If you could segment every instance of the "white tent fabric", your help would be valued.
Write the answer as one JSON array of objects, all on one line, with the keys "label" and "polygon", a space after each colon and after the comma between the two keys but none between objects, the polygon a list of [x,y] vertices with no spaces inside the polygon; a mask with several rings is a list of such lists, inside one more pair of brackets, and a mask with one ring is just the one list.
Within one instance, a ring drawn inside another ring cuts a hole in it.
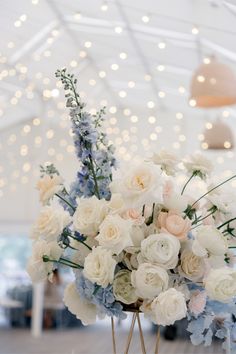
[{"label": "white tent fabric", "polygon": [[[30,224],[38,210],[37,196],[34,186],[39,173],[38,165],[46,161],[53,161],[66,179],[71,182],[79,165],[73,154],[73,146],[68,117],[64,102],[64,93],[53,74],[57,68],[66,67],[78,77],[78,84],[81,95],[91,111],[104,105],[107,109],[106,132],[116,146],[118,158],[129,162],[141,155],[146,157],[161,147],[168,148],[181,155],[188,154],[200,149],[204,127],[210,128],[212,120],[220,116],[235,131],[236,110],[234,106],[216,110],[201,110],[189,106],[189,84],[194,70],[204,60],[208,60],[212,54],[236,71],[236,1],[230,0],[145,0],[85,1],[63,0],[13,0],[1,2],[0,41],[1,49],[0,64],[0,231],[9,230],[13,223],[18,230]],[[235,156],[233,151],[206,152],[214,161],[221,177],[229,176],[235,168]]]}]

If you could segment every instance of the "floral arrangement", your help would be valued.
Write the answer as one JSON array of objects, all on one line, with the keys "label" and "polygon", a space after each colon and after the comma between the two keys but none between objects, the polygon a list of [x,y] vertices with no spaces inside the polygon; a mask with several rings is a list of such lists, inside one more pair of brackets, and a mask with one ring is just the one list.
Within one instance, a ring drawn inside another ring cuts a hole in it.
[{"label": "floral arrangement", "polygon": [[[231,177],[217,185],[212,185],[209,178],[213,168],[212,163],[201,155],[192,156],[180,162],[174,155],[163,150],[155,154],[150,161],[144,161],[140,164],[130,165],[123,171],[118,171],[114,177],[116,165],[113,147],[102,130],[105,109],[100,110],[95,116],[88,113],[78,93],[74,76],[64,69],[56,72],[56,77],[60,79],[65,89],[66,105],[70,110],[75,149],[80,163],[80,167],[75,181],[67,191],[59,172],[52,164],[41,168],[41,177],[37,185],[39,191],[42,208],[32,230],[33,250],[27,268],[33,282],[51,279],[53,271],[59,264],[70,267],[74,270],[75,281],[66,287],[64,295],[65,306],[86,325],[94,323],[98,317],[115,316],[122,319],[126,317],[126,311],[133,310],[143,312],[153,323],[165,326],[187,317],[192,343],[210,345],[214,335],[225,340],[224,344],[236,349],[236,272],[233,267],[234,263],[233,241],[236,236],[235,196],[231,190],[227,190],[225,184],[236,176]],[[194,178],[204,180],[206,193],[197,198],[193,198],[198,191],[190,187]],[[176,182],[176,176],[185,169],[187,181],[181,189]]]}]

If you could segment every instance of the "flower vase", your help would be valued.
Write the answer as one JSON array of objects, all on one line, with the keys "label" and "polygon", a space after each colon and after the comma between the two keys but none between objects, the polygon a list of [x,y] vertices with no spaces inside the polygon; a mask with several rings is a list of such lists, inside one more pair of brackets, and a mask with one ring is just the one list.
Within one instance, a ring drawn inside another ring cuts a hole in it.
[{"label": "flower vase", "polygon": [[[141,320],[140,317],[140,311],[138,310],[130,310],[126,312],[133,312],[132,319],[129,329],[124,349],[122,347],[122,351],[117,351],[117,340],[114,320],[112,316],[111,320],[112,342],[113,354],[123,353],[126,354],[130,353],[130,347],[133,336],[135,325],[137,322],[140,343],[142,354],[149,354],[146,350],[145,340],[144,338]],[[155,345],[153,353],[157,354],[159,353],[160,331],[160,327],[158,326],[155,342]]]}]

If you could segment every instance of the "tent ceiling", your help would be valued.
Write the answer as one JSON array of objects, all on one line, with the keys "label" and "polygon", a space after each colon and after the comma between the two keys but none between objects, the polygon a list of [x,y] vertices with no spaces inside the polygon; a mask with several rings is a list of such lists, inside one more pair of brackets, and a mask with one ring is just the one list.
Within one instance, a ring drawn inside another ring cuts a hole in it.
[{"label": "tent ceiling", "polygon": [[[221,61],[227,63],[236,71],[236,1],[230,0],[142,0],[86,1],[64,0],[12,0],[1,3],[0,40],[0,189],[0,195],[8,196],[7,188],[16,190],[19,183],[23,186],[29,182],[33,185],[36,168],[39,163],[48,159],[62,164],[62,171],[66,165],[73,162],[68,118],[64,106],[64,94],[53,76],[56,68],[67,67],[79,77],[79,90],[92,110],[106,104],[108,113],[106,124],[108,134],[117,146],[118,155],[128,160],[133,158],[138,152],[145,153],[163,146],[185,153],[198,149],[205,124],[221,114],[235,131],[235,107],[210,111],[197,110],[189,106],[189,83],[194,70],[204,58],[209,57],[213,54]],[[226,158],[217,153],[216,159],[221,167],[222,159],[227,162],[223,170],[230,172],[234,152],[229,152]],[[67,170],[75,170],[68,165]],[[28,150],[24,155],[25,145]],[[70,160],[65,159],[69,153]]]}]

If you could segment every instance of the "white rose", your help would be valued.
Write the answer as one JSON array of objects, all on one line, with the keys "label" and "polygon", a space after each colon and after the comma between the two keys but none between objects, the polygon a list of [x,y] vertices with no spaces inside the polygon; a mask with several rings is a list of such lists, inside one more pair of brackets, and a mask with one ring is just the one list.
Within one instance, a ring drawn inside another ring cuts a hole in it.
[{"label": "white rose", "polygon": [[166,270],[161,267],[148,263],[142,263],[137,270],[133,270],[131,276],[131,282],[135,289],[138,296],[144,299],[152,299],[163,291],[168,288],[168,284],[169,278]]},{"label": "white rose", "polygon": [[154,234],[149,236],[144,240],[142,241],[141,246],[141,255],[144,260],[161,266],[167,269],[172,269],[176,267],[178,260],[178,256],[180,248],[180,242],[176,237],[166,233],[162,233],[158,234]]},{"label": "white rose", "polygon": [[68,212],[65,211],[62,207],[44,206],[41,210],[38,218],[33,227],[31,237],[34,239],[42,238],[48,241],[53,241],[57,239],[60,235],[65,227],[69,225],[71,221],[71,218]]},{"label": "white rose", "polygon": [[160,165],[162,170],[164,170],[167,175],[174,175],[177,170],[177,166],[179,162],[179,161],[176,155],[166,150],[163,149],[158,152],[159,153],[154,153],[153,157],[152,158],[153,163],[157,165]]},{"label": "white rose", "polygon": [[80,297],[76,289],[76,287],[75,283],[71,283],[66,287],[63,300],[66,306],[68,307],[69,311],[82,321],[83,325],[89,325],[95,323],[96,321],[97,312],[96,305],[92,304],[92,303],[85,299]]},{"label": "white rose", "polygon": [[166,291],[162,293],[152,301],[151,306],[151,320],[156,324],[165,326],[167,325],[171,325],[175,323],[175,321],[180,320],[186,317],[187,311],[186,301],[183,293],[173,288],[171,288]]},{"label": "white rose", "polygon": [[41,178],[40,179],[37,184],[36,187],[39,191],[40,195],[40,201],[43,205],[47,204],[52,197],[63,189],[63,181],[62,177],[55,174],[51,176],[45,175]]},{"label": "white rose", "polygon": [[75,212],[73,216],[73,225],[75,230],[87,236],[95,236],[98,232],[99,226],[105,217],[107,212],[107,203],[104,199],[100,200],[94,196],[90,198],[77,198],[78,205]]},{"label": "white rose", "polygon": [[122,195],[125,201],[127,207],[132,207],[137,208],[142,207],[145,203],[149,203],[154,200],[161,198],[162,192],[162,182],[161,171],[158,167],[151,163],[144,162],[140,165],[136,166],[129,166],[129,167],[122,178],[111,185],[111,190],[115,189],[115,192],[119,191]]},{"label": "white rose", "polygon": [[98,284],[104,288],[113,282],[115,268],[116,266],[116,262],[113,258],[111,252],[99,246],[93,248],[91,252],[85,259],[83,272],[84,276],[92,282]]},{"label": "white rose", "polygon": [[223,235],[218,229],[213,226],[209,225],[207,225],[200,228],[199,228],[196,234],[195,239],[193,242],[192,251],[198,256],[202,257],[203,256],[210,255],[218,256],[223,255],[227,252],[228,246],[226,238]]},{"label": "white rose", "polygon": [[216,269],[212,269],[204,280],[204,282],[205,288],[210,299],[226,303],[231,301],[234,296],[235,298],[236,294],[236,272],[235,270],[231,268],[224,267],[222,268]]},{"label": "white rose", "polygon": [[131,237],[133,245],[133,246],[138,247],[140,247],[141,243],[144,239],[145,237],[145,233],[146,229],[144,225],[142,226],[133,226],[131,232]]},{"label": "white rose", "polygon": [[117,255],[121,253],[125,248],[133,245],[131,235],[132,224],[129,220],[125,220],[117,214],[107,216],[102,223],[99,228],[99,234],[96,238],[100,245],[107,249],[111,250],[112,253]]},{"label": "white rose", "polygon": [[75,249],[72,254],[71,259],[74,263],[80,264],[84,265],[84,261],[87,256],[91,251],[86,245],[87,245],[91,248],[98,245],[98,243],[95,239],[94,237],[87,237],[83,244],[82,243],[74,239],[71,239],[70,237],[70,246],[74,248]]},{"label": "white rose", "polygon": [[115,212],[113,213],[119,212],[124,208],[125,204],[121,194],[117,193],[113,193],[109,202],[108,201],[108,206],[111,212]]},{"label": "white rose", "polygon": [[205,263],[204,258],[195,255],[191,250],[186,248],[182,251],[180,260],[180,264],[178,268],[180,274],[186,278],[192,281],[197,281],[203,278],[205,271],[206,264]]},{"label": "white rose", "polygon": [[196,154],[189,157],[188,160],[184,161],[184,165],[187,170],[190,174],[197,173],[201,178],[205,178],[208,174],[209,176],[213,170],[213,165],[211,161],[201,154]]},{"label": "white rose", "polygon": [[115,276],[113,284],[113,293],[116,299],[117,300],[125,304],[130,304],[135,303],[138,299],[137,294],[136,296],[135,290],[131,283],[131,272],[127,270],[120,270]]},{"label": "white rose", "polygon": [[31,278],[33,282],[37,282],[44,281],[47,277],[51,275],[54,268],[53,262],[44,262],[42,257],[46,256],[52,260],[58,261],[62,254],[62,250],[56,242],[50,242],[48,243],[44,240],[40,240],[33,244],[32,254],[27,264],[27,271]]}]

